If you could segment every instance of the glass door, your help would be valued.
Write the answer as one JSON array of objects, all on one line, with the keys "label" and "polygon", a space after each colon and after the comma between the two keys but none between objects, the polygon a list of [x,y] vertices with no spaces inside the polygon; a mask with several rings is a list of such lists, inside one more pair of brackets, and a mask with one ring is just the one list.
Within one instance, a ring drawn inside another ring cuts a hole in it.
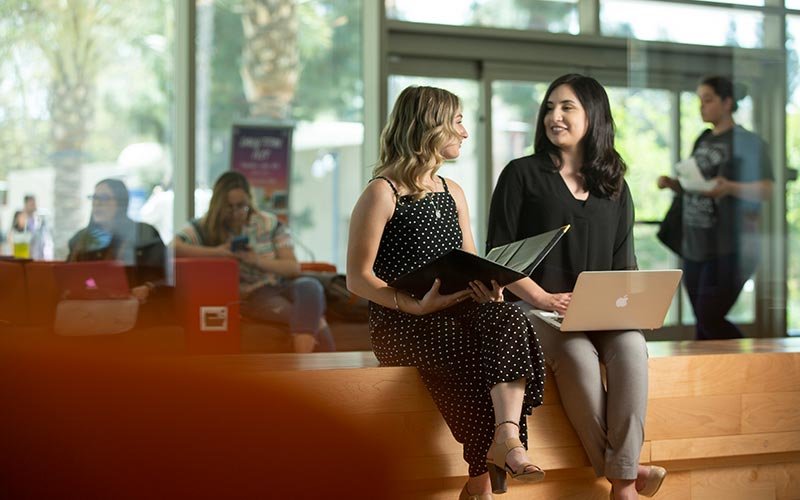
[{"label": "glass door", "polygon": [[477,249],[481,252],[485,238],[485,214],[487,210],[486,200],[482,194],[483,177],[479,159],[482,146],[481,140],[482,134],[480,117],[482,116],[480,86],[478,81],[460,78],[441,78],[399,75],[391,75],[388,80],[388,109],[390,113],[397,97],[404,88],[413,85],[422,85],[443,88],[457,95],[461,100],[464,125],[469,135],[468,139],[463,143],[460,157],[454,161],[448,162],[439,170],[439,175],[453,180],[461,186],[469,203],[471,226]]}]

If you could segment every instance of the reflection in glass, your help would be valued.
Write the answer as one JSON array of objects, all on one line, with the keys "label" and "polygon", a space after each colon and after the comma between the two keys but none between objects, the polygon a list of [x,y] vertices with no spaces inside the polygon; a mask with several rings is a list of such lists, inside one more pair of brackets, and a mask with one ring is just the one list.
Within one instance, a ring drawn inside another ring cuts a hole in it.
[{"label": "reflection in glass", "polygon": [[348,221],[352,206],[363,188],[364,169],[361,148],[363,141],[362,17],[363,2],[359,0],[290,0],[283,2],[266,2],[282,6],[271,15],[262,15],[263,2],[197,2],[197,97],[195,214],[204,214],[210,194],[210,182],[230,168],[232,125],[237,124],[291,124],[293,128],[288,201],[290,221],[299,259],[329,261],[344,269]]},{"label": "reflection in glass", "polygon": [[[658,224],[637,223],[634,227],[635,248],[638,265],[640,269],[652,270],[657,269],[675,269],[680,267],[674,254],[655,237],[658,230]],[[678,301],[674,299],[665,320],[665,326],[673,326],[678,324]],[[635,204],[639,200],[638,206],[646,205],[641,198],[637,198],[634,193],[634,200]]]},{"label": "reflection in glass", "polygon": [[670,173],[671,163],[670,151],[674,147],[670,132],[670,113],[671,105],[669,92],[660,90],[608,87],[608,92],[612,111],[616,126],[616,146],[628,166],[627,180],[635,203],[637,220],[659,220],[667,210],[671,201],[671,196],[657,189],[656,179],[661,175]]},{"label": "reflection in glass", "polygon": [[555,32],[565,32],[575,34],[579,33],[578,10],[578,0],[475,0],[471,1],[455,0],[386,0],[386,13],[388,18],[413,22],[463,26],[479,26]]},{"label": "reflection in glass", "polygon": [[[787,65],[788,101],[786,107],[786,127],[787,167],[800,170],[800,16],[787,16]],[[800,181],[788,182],[786,186],[787,239],[788,274],[787,279],[788,302],[787,321],[789,334],[800,336]],[[795,0],[789,3],[794,3],[793,8],[800,8],[800,0]]]},{"label": "reflection in glass", "polygon": [[173,2],[161,0],[144,0],[136,3],[136,15],[132,17],[128,4],[118,2],[4,2],[0,33],[0,140],[0,182],[6,183],[8,206],[0,202],[3,230],[11,220],[11,211],[21,209],[24,195],[33,194],[37,201],[37,214],[53,230],[55,259],[63,259],[67,254],[67,241],[87,220],[91,204],[86,196],[97,181],[105,177],[123,179],[130,188],[130,214],[136,219],[154,187],[168,181],[171,174],[172,101],[174,92],[168,87],[173,80]]},{"label": "reflection in glass", "polygon": [[[725,8],[690,5],[673,5],[663,2],[651,2],[644,0],[601,0],[600,21],[602,34],[640,39],[720,46],[733,46],[751,48],[763,47],[764,43],[763,38],[764,16],[761,12],[739,11]],[[658,12],[657,16],[652,14]]]},{"label": "reflection in glass", "polygon": [[[690,158],[695,152],[695,145],[704,131],[712,128],[711,123],[704,123],[699,110],[700,106],[699,99],[694,92],[682,92],[681,97],[681,121],[682,159]],[[725,316],[731,322],[735,324],[743,324],[755,322],[755,279],[751,276],[745,283],[735,303]],[[738,100],[739,109],[733,115],[734,122],[739,125],[749,130],[753,130],[753,111],[752,98],[746,97]],[[688,319],[691,307],[685,307],[684,312],[684,319]],[[686,196],[684,196],[684,221],[686,216]],[[759,163],[756,161],[751,167],[758,168]],[[702,200],[706,198],[695,196],[694,200]],[[717,147],[725,142],[716,142]],[[710,141],[707,137],[703,141]]]},{"label": "reflection in glass", "polygon": [[496,184],[497,179],[508,162],[516,158],[532,154],[533,150],[534,125],[541,100],[547,89],[548,83],[538,83],[514,81],[494,81],[492,87],[492,187]]}]

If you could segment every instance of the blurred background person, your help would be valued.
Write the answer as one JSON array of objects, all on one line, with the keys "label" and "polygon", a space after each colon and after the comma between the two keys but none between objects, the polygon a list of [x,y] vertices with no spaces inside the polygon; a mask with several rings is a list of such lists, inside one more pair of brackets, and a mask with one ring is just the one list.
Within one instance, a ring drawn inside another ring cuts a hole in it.
[{"label": "blurred background person", "polygon": [[170,322],[171,312],[171,288],[166,284],[167,268],[166,248],[157,230],[149,224],[134,221],[128,217],[129,192],[124,183],[116,179],[104,179],[97,184],[91,197],[92,209],[89,224],[74,235],[69,241],[69,254],[66,261],[87,261],[116,260],[125,266],[131,293],[140,303],[138,326],[149,326]]},{"label": "blurred background person", "polygon": [[[244,175],[230,171],[222,174],[215,182],[207,213],[177,233],[173,242],[177,257],[235,258],[239,261],[241,308],[242,315],[254,320],[289,325],[295,352],[334,351],[335,347],[332,335],[324,315],[326,308],[324,289],[317,279],[300,276],[300,266],[294,252],[294,246],[288,227],[280,222],[275,214],[257,210],[252,201],[250,185]],[[240,245],[234,247],[234,238]]]},{"label": "blurred background person", "polygon": [[26,231],[26,221],[25,212],[18,210],[14,212],[7,238],[9,246],[10,252],[14,257],[21,258],[29,258],[30,254],[29,246],[30,240],[30,236]]},{"label": "blurred background person", "polygon": [[713,127],[704,131],[695,142],[691,157],[709,186],[695,190],[683,179],[660,176],[657,182],[660,189],[669,188],[682,198],[682,239],[680,248],[683,259],[683,281],[696,315],[696,339],[717,339],[742,338],[742,331],[725,317],[736,301],[744,285],[755,271],[759,257],[759,221],[762,202],[769,200],[773,186],[773,174],[765,142],[757,135],[736,124],[733,115],[738,110],[738,101],[747,95],[746,88],[722,76],[711,76],[702,80],[697,89],[702,119]]},{"label": "blurred background person", "polygon": [[[33,194],[24,195],[24,204],[22,212],[15,212],[12,232],[16,233],[16,248],[12,245],[15,257],[30,258],[36,260],[54,260],[54,248],[52,235],[45,217],[37,209],[36,199]],[[23,255],[25,251],[25,244],[27,244],[27,255]]]}]

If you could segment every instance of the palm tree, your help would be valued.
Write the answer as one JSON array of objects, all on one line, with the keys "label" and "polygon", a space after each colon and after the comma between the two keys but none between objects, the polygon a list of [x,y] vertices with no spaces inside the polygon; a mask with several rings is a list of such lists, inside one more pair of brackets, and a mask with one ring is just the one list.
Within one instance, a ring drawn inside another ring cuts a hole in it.
[{"label": "palm tree", "polygon": [[297,8],[295,0],[244,0],[242,19],[245,40],[242,59],[241,74],[251,116],[284,120],[291,117],[291,104],[295,94],[300,73]]},{"label": "palm tree", "polygon": [[94,112],[95,84],[103,63],[103,56],[113,40],[114,29],[122,25],[123,17],[117,1],[103,0],[18,0],[7,3],[3,13],[16,21],[15,30],[11,37],[14,41],[35,46],[44,56],[50,70],[47,105],[50,117],[52,149],[51,156],[55,172],[54,187],[54,238],[58,257],[63,257],[68,239],[82,223],[80,210],[81,170]]}]

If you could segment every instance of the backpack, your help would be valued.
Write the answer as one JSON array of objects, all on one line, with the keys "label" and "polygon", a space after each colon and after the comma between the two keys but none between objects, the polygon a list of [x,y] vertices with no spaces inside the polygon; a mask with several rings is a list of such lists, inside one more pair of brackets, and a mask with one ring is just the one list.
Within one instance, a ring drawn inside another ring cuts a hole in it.
[{"label": "backpack", "polygon": [[327,315],[328,319],[346,322],[368,322],[368,301],[350,292],[347,288],[345,275],[333,273],[316,272],[303,274],[316,278],[322,285],[325,291],[325,295],[327,304]]}]

